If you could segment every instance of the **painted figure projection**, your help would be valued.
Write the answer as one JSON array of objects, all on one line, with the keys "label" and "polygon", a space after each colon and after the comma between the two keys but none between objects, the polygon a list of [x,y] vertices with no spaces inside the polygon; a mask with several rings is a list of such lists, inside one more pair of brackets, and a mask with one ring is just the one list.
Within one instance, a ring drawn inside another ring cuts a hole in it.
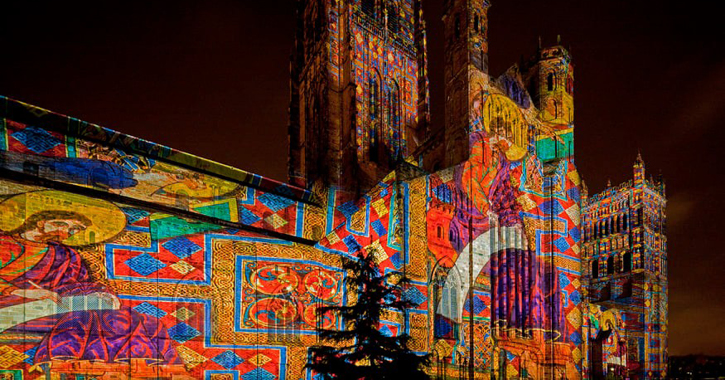
[{"label": "painted figure projection", "polygon": [[[0,373],[23,378],[27,376],[126,376],[130,373],[147,378],[205,378],[207,371],[284,379],[289,351],[284,342],[296,342],[301,350],[316,337],[316,326],[337,323],[332,315],[318,320],[314,310],[325,304],[345,302],[336,258],[322,256],[313,251],[309,238],[320,235],[324,219],[310,192],[243,172],[231,172],[236,180],[180,167],[173,159],[189,162],[198,159],[179,153],[162,163],[152,150],[139,153],[133,145],[112,146],[71,137],[67,133],[32,125],[52,122],[45,119],[23,123],[3,117],[0,127],[0,163],[9,177],[0,181],[0,208],[2,299],[0,317]],[[245,266],[260,269],[248,278],[234,276]],[[304,362],[301,358],[289,367],[292,374],[301,372]],[[297,287],[268,289],[296,279]],[[11,102],[20,114],[27,110],[26,104]],[[117,133],[95,126],[94,135]],[[229,169],[213,164],[221,173]],[[35,113],[53,118],[60,115]],[[310,335],[298,340],[296,334]],[[48,184],[64,190],[48,189]],[[288,270],[281,274],[275,268]]]},{"label": "painted figure projection", "polygon": [[379,330],[388,336],[409,335],[408,350],[432,356],[426,373],[438,379],[489,378],[574,379],[603,377],[610,373],[641,379],[667,376],[667,299],[664,183],[645,179],[642,158],[636,160],[633,181],[589,198],[574,161],[573,63],[570,53],[561,45],[542,47],[495,78],[488,71],[488,0],[452,0],[444,2],[445,66],[445,124],[430,125],[425,21],[420,0],[299,0],[291,72],[289,180],[286,184],[0,96],[0,379],[95,379],[316,380],[306,366],[310,347],[320,343],[320,328],[340,328],[345,322],[336,314],[318,315],[320,307],[353,303],[356,292],[347,290],[341,260],[363,251],[372,254],[381,273],[402,272],[410,279],[401,294],[415,306],[401,312],[386,310],[380,316]]},{"label": "painted figure projection", "polygon": [[[545,341],[556,341],[561,357],[556,363],[562,373],[570,371],[563,362],[573,358],[567,340],[578,340],[577,323],[567,324],[562,316],[576,311],[579,298],[571,299],[560,285],[577,277],[563,273],[558,267],[562,263],[549,260],[554,253],[542,240],[547,219],[559,227],[556,254],[570,256],[574,268],[578,271],[578,256],[575,252],[577,220],[568,216],[563,220],[551,212],[576,211],[578,199],[568,196],[577,185],[571,163],[561,161],[553,174],[560,178],[546,178],[550,183],[557,179],[562,181],[546,194],[541,171],[542,165],[530,151],[534,136],[529,135],[524,116],[516,104],[507,98],[484,91],[473,95],[474,113],[474,130],[470,135],[471,152],[468,161],[454,168],[430,176],[431,204],[427,219],[429,248],[442,268],[435,320],[435,336],[466,348],[464,329],[477,324],[490,325],[491,332],[481,337],[483,354],[480,364],[490,368],[513,365],[507,372],[535,376],[542,374],[546,353]],[[480,310],[478,319],[470,317],[471,303]],[[464,353],[457,360],[465,359]]]},{"label": "painted figure projection", "polygon": [[0,327],[2,334],[18,336],[18,340],[32,364],[52,370],[72,362],[103,363],[107,368],[115,365],[128,366],[131,360],[142,360],[151,365],[164,364],[167,370],[174,368],[179,372],[185,371],[165,328],[154,318],[123,306],[112,290],[92,280],[88,269],[81,256],[74,247],[106,241],[113,238],[125,227],[125,216],[117,207],[107,201],[51,190],[23,193],[9,198],[0,203],[0,212],[3,216],[0,227],[4,234],[0,238],[0,276],[1,282],[0,315],[4,316]]}]

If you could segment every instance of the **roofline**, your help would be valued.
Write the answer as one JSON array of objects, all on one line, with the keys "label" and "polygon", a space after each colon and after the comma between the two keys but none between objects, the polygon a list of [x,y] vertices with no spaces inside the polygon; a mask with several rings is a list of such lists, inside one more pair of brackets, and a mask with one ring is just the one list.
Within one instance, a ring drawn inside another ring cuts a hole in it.
[{"label": "roofline", "polygon": [[[214,176],[250,187],[308,203],[315,204],[320,203],[311,191],[252,173],[156,143],[58,113],[0,95],[0,117],[30,125],[37,126],[66,135],[123,149],[123,150]],[[279,186],[285,186],[290,192],[281,193],[277,190]]]}]

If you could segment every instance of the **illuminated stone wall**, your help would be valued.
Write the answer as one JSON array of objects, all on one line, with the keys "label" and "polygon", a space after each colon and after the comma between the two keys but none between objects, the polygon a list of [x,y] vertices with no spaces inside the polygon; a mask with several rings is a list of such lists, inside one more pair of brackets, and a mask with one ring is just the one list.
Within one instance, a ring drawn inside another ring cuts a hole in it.
[{"label": "illuminated stone wall", "polygon": [[307,346],[315,342],[315,326],[339,323],[334,320],[317,321],[314,310],[322,304],[345,302],[338,259],[311,247],[325,226],[325,212],[311,192],[279,183],[1,97],[4,112],[0,129],[0,154],[2,166],[0,213],[0,270],[2,293],[0,312],[0,373],[27,379],[40,373],[113,376],[132,372],[140,377],[237,378],[295,378],[301,373]]},{"label": "illuminated stone wall", "polygon": [[[474,329],[473,354],[478,374],[500,371],[543,377],[551,364],[570,377],[576,377],[579,356],[577,220],[578,175],[569,159],[544,164],[535,157],[533,133],[526,139],[491,124],[498,113],[516,110],[523,120],[531,111],[521,110],[493,84],[478,103],[479,127],[472,128],[468,162],[426,176],[413,164],[402,165],[357,201],[336,187],[302,190],[4,98],[2,130],[2,237],[3,321],[2,343],[4,371],[31,376],[31,371],[93,375],[135,372],[152,376],[297,378],[310,375],[303,370],[307,348],[317,342],[316,326],[339,326],[333,315],[315,318],[315,309],[321,305],[348,302],[338,257],[369,247],[384,270],[404,270],[413,280],[405,295],[421,303],[404,315],[386,314],[381,327],[394,335],[406,331],[414,337],[411,348],[419,352],[434,352],[439,359],[431,370],[457,376],[463,359],[470,355],[470,328]],[[505,106],[484,112],[489,103]],[[473,302],[466,296],[473,287]]]},{"label": "illuminated stone wall", "polygon": [[[412,350],[433,355],[430,374],[461,379],[472,369],[477,378],[579,378],[589,369],[587,340],[600,339],[601,326],[629,324],[627,311],[585,303],[580,238],[580,178],[574,163],[573,74],[570,55],[561,45],[539,49],[532,59],[493,78],[487,71],[487,1],[456,0],[445,21],[452,37],[458,32],[463,53],[454,60],[465,75],[451,76],[453,125],[420,133],[427,119],[424,36],[418,1],[393,2],[364,0],[350,2],[298,1],[298,29],[293,60],[290,117],[290,183],[284,184],[6,98],[0,100],[0,374],[30,379],[43,374],[110,377],[133,372],[139,377],[267,380],[313,378],[304,368],[309,346],[319,342],[317,328],[342,326],[334,315],[315,316],[319,306],[355,302],[344,286],[340,258],[364,249],[374,255],[382,271],[404,271],[412,280],[404,295],[420,305],[404,313],[385,313],[380,328],[390,334],[410,333]],[[604,358],[622,357],[620,340],[602,347]]]},{"label": "illuminated stone wall", "polygon": [[588,294],[587,301],[590,314],[586,321],[589,338],[590,373],[592,377],[601,376],[613,372],[620,376],[640,378],[665,378],[667,373],[668,353],[668,289],[667,272],[666,203],[664,183],[660,180],[646,179],[643,159],[638,155],[633,168],[633,179],[614,187],[610,185],[603,192],[583,200],[582,228],[584,232],[583,252],[585,256],[585,282]]},{"label": "illuminated stone wall", "polygon": [[305,187],[319,179],[347,190],[370,189],[394,168],[396,163],[410,155],[425,137],[425,128],[428,117],[428,85],[425,64],[425,32],[419,1],[396,1],[366,0],[344,1],[317,0],[297,2],[298,25],[291,67],[290,140],[289,182]]},{"label": "illuminated stone wall", "polygon": [[531,59],[511,67],[497,78],[488,73],[488,10],[491,5],[487,0],[451,0],[444,5],[446,64],[446,121],[440,137],[444,143],[424,145],[423,159],[425,167],[448,167],[429,176],[430,188],[427,223],[429,249],[437,260],[430,278],[436,309],[431,309],[436,373],[458,376],[472,359],[475,370],[500,378],[520,377],[543,378],[580,378],[582,366],[581,302],[582,298],[579,216],[579,175],[574,164],[573,73],[570,54],[561,46],[540,47]]},{"label": "illuminated stone wall", "polygon": [[565,156],[545,161],[539,159],[536,142],[541,139],[556,139],[556,127],[538,118],[538,112],[522,87],[522,77],[515,68],[498,78],[475,77],[468,103],[472,104],[468,159],[460,164],[428,176],[427,237],[429,250],[436,259],[430,277],[435,308],[430,310],[437,371],[456,376],[462,362],[469,360],[472,340],[475,371],[502,376],[557,377],[578,378],[581,370],[581,295],[579,241],[579,176],[572,159]]}]

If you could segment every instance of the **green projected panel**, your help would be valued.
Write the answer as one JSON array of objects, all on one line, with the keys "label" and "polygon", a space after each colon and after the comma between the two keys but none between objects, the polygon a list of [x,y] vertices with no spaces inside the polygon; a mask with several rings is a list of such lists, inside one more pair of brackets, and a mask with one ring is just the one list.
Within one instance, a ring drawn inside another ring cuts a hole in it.
[{"label": "green projected panel", "polygon": [[556,136],[561,140],[556,142],[551,138],[543,139],[536,142],[536,153],[539,158],[544,161],[573,155],[574,151],[573,132],[568,133]]}]

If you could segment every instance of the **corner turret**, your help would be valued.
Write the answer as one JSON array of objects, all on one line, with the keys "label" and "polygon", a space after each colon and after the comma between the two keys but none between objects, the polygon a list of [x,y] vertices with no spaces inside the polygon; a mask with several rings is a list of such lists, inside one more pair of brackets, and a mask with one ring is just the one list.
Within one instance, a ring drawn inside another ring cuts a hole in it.
[{"label": "corner turret", "polygon": [[557,45],[545,48],[539,47],[535,56],[528,64],[526,79],[528,90],[536,106],[540,111],[539,116],[541,120],[555,125],[572,126],[574,121],[574,106],[573,102],[574,86],[574,73],[571,55],[560,43],[557,37]]},{"label": "corner turret", "polygon": [[569,52],[559,43],[561,39],[557,38],[557,45],[542,49],[540,40],[536,54],[529,61],[522,64],[522,71],[525,84],[534,104],[538,110],[538,119],[554,130],[556,137],[552,138],[548,136],[538,138],[536,145],[538,157],[545,161],[570,157],[574,155],[574,82],[572,58]]}]

